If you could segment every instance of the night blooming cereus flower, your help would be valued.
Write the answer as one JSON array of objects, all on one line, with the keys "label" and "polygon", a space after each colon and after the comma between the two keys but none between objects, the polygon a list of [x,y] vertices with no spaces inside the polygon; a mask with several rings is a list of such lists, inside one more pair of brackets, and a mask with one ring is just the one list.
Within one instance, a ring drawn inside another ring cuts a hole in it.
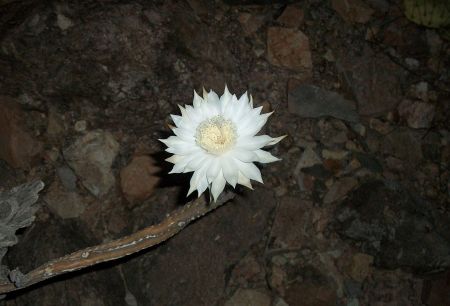
[{"label": "night blooming cereus flower", "polygon": [[255,180],[262,183],[260,170],[252,162],[268,163],[280,160],[261,148],[276,144],[286,136],[274,138],[264,135],[256,136],[272,113],[260,114],[263,107],[253,108],[252,97],[248,98],[247,93],[243,94],[239,99],[235,95],[231,95],[226,86],[223,94],[220,98],[212,89],[209,93],[203,92],[203,99],[194,91],[193,105],[180,106],[181,116],[171,115],[172,119],[176,125],[173,129],[175,136],[160,140],[169,147],[165,151],[175,154],[166,160],[174,164],[174,166],[170,173],[181,173],[194,172],[190,181],[190,187],[188,195],[197,190],[199,196],[209,187],[215,202],[223,190],[227,181],[234,188],[238,183],[252,189],[250,180]]}]

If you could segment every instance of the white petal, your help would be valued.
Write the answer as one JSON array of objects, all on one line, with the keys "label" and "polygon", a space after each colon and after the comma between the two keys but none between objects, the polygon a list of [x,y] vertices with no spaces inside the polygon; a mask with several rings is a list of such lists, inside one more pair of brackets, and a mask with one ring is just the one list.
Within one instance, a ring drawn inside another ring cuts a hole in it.
[{"label": "white petal", "polygon": [[239,171],[238,178],[238,184],[240,184],[244,186],[248,187],[248,188],[253,190],[253,188],[249,179],[245,176]]},{"label": "white petal", "polygon": [[185,156],[179,155],[173,155],[168,158],[164,160],[168,162],[169,162],[174,164],[180,161],[184,158],[185,158]]},{"label": "white petal", "polygon": [[252,109],[251,111],[247,112],[246,116],[239,121],[237,125],[238,132],[244,135],[244,134],[249,135],[249,133],[245,133],[245,130],[250,129],[248,128],[252,126],[258,121],[259,115],[262,109],[262,107],[257,107],[259,108]]},{"label": "white petal", "polygon": [[258,156],[258,162],[263,163],[269,163],[281,160],[270,153],[266,151],[262,150],[257,150],[253,152]]},{"label": "white petal", "polygon": [[238,148],[253,150],[259,149],[265,146],[272,145],[276,144],[277,143],[287,136],[276,137],[278,138],[273,138],[267,135],[261,135],[259,136],[247,136],[239,137],[236,146]]},{"label": "white petal", "polygon": [[232,96],[228,89],[226,85],[225,86],[224,92],[223,94],[220,98],[221,112],[223,114],[227,108],[229,103],[231,103],[231,100]]},{"label": "white petal", "polygon": [[189,144],[185,145],[180,145],[172,146],[168,147],[165,151],[169,153],[180,155],[188,155],[200,152],[202,152],[202,148],[201,150],[198,146],[192,144]]},{"label": "white petal", "polygon": [[194,108],[198,109],[198,108],[202,107],[201,106],[204,102],[202,98],[198,95],[196,91],[194,89],[194,95],[193,104]]},{"label": "white petal", "polygon": [[208,182],[212,182],[218,175],[221,169],[221,164],[219,159],[218,158],[214,158],[211,163],[207,171],[206,175]]},{"label": "white petal", "polygon": [[259,159],[259,157],[252,151],[239,148],[234,148],[229,154],[233,157],[243,162],[249,162],[258,161]]},{"label": "white petal", "polygon": [[171,115],[173,114],[170,115],[174,123],[177,127],[179,127],[182,120],[182,117],[178,115]]},{"label": "white petal", "polygon": [[249,101],[247,91],[239,98],[239,102],[245,104],[249,104]]},{"label": "white petal", "polygon": [[222,191],[223,191],[226,184],[226,181],[223,175],[222,171],[220,171],[219,174],[213,182],[212,184],[211,191],[212,194],[215,202],[217,199]]},{"label": "white petal", "polygon": [[251,110],[248,105],[248,98],[246,94],[242,96],[241,97],[235,105],[236,105],[233,115],[232,115],[235,122],[235,123],[239,124],[245,117],[249,115],[249,113]]},{"label": "white petal", "polygon": [[176,136],[185,141],[192,143],[195,141],[193,132],[192,131],[180,128],[173,128],[172,130]]},{"label": "white petal", "polygon": [[209,160],[208,155],[201,151],[193,154],[192,154],[186,164],[184,173],[185,172],[189,172],[197,170],[201,168]]},{"label": "white petal", "polygon": [[206,176],[203,176],[203,178],[201,178],[198,184],[197,189],[198,193],[198,197],[208,188],[209,184],[207,180]]},{"label": "white petal", "polygon": [[245,163],[238,160],[234,160],[236,163],[238,167],[239,171],[241,171],[243,175],[250,179],[255,180],[261,183],[263,183],[260,170],[252,163]]},{"label": "white petal", "polygon": [[[201,184],[200,184],[205,177],[206,171],[208,165],[206,163],[203,167],[195,171],[192,176],[190,182],[190,188],[187,195],[190,195],[194,190],[198,189]],[[199,196],[201,194],[200,192]]]},{"label": "white petal", "polygon": [[266,123],[268,119],[268,118],[273,112],[269,113],[267,113],[259,116],[259,117],[256,123],[251,126],[245,131],[247,135],[256,135],[262,128]]},{"label": "white petal", "polygon": [[265,135],[261,135],[259,136],[243,136],[238,138],[237,141],[236,147],[239,148],[250,150],[255,150],[261,148],[265,146],[273,140],[272,137]]},{"label": "white petal", "polygon": [[218,114],[222,113],[221,112],[221,108],[220,101],[218,96],[215,92],[211,90],[208,94],[208,104],[215,109],[215,113]]},{"label": "white petal", "polygon": [[272,141],[266,145],[274,145],[279,142],[286,137],[288,136],[286,135],[284,135],[279,137],[273,138],[272,137]]},{"label": "white petal", "polygon": [[199,112],[193,107],[187,104],[185,109],[188,119],[194,123],[196,125],[198,125],[202,120],[202,116],[200,112]]},{"label": "white petal", "polygon": [[232,158],[229,158],[225,157],[220,160],[222,168],[223,175],[225,179],[233,188],[236,186],[238,178],[238,169],[236,164]]}]

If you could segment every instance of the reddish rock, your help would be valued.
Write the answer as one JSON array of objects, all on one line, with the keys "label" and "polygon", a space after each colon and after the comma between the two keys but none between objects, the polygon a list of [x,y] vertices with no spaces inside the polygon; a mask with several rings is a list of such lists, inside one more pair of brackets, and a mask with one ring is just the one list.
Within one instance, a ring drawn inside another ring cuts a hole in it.
[{"label": "reddish rock", "polygon": [[[306,224],[311,223],[309,210],[310,211],[312,207],[312,202],[302,200],[292,197],[285,197],[280,199],[280,204],[277,210],[271,234],[273,238],[273,248],[300,248],[305,247],[305,242],[309,239],[307,233],[305,233]],[[304,226],[297,226],[301,224]]]},{"label": "reddish rock", "polygon": [[324,198],[324,202],[325,204],[329,204],[340,199],[344,198],[351,190],[357,186],[358,182],[357,180],[351,177],[344,177],[346,178],[342,178],[334,183],[326,194]]},{"label": "reddish rock", "polygon": [[325,284],[315,284],[309,280],[301,283],[295,283],[289,287],[286,293],[285,299],[288,305],[305,306],[323,306],[336,305],[337,299],[336,290]]},{"label": "reddish rock", "polygon": [[24,114],[20,109],[14,99],[4,96],[0,96],[0,158],[6,161],[11,166],[17,168],[28,168],[36,158],[42,152],[42,143],[34,139],[26,129],[23,123],[24,121]]},{"label": "reddish rock", "polygon": [[241,13],[238,18],[239,21],[246,36],[249,36],[254,33],[258,31],[264,23],[265,21],[265,16],[263,15],[255,15],[248,13]]},{"label": "reddish rock", "polygon": [[120,172],[122,190],[128,201],[132,202],[145,200],[147,198],[152,194],[155,187],[158,183],[160,178],[156,174],[160,169],[155,164],[154,160],[148,156],[137,156],[124,168]]},{"label": "reddish rock", "polygon": [[361,116],[368,116],[379,115],[396,108],[400,101],[402,94],[402,81],[405,75],[405,71],[382,53],[376,53],[367,46],[361,55],[352,54],[343,49],[337,58],[337,67],[342,79],[344,86],[351,89],[358,103],[358,111]]},{"label": "reddish rock", "polygon": [[284,10],[281,16],[279,17],[278,17],[277,21],[288,27],[295,28],[297,28],[303,23],[304,19],[304,14],[303,10],[293,5],[288,5]]},{"label": "reddish rock", "polygon": [[450,305],[450,273],[445,273],[431,279],[425,280],[422,292],[422,302],[428,305]]},{"label": "reddish rock", "polygon": [[342,168],[342,164],[340,160],[332,159],[325,159],[323,162],[324,168],[331,172],[335,174],[339,172]]},{"label": "reddish rock", "polygon": [[312,63],[311,54],[308,37],[302,32],[300,30],[290,29],[279,27],[269,27],[267,38],[268,58],[269,62],[274,65],[294,70],[304,71],[310,74],[312,69]]},{"label": "reddish rock", "polygon": [[337,12],[346,22],[353,23],[367,23],[370,19],[375,10],[369,7],[366,3],[360,0],[332,0],[332,6]]},{"label": "reddish rock", "polygon": [[59,184],[55,182],[49,188],[44,198],[47,206],[52,212],[63,219],[78,218],[85,210],[85,205],[84,200],[78,193],[64,190]]},{"label": "reddish rock", "polygon": [[370,255],[362,253],[357,253],[353,255],[351,263],[348,270],[349,275],[356,281],[361,283],[371,274],[373,267],[372,267],[374,259],[374,257]]}]

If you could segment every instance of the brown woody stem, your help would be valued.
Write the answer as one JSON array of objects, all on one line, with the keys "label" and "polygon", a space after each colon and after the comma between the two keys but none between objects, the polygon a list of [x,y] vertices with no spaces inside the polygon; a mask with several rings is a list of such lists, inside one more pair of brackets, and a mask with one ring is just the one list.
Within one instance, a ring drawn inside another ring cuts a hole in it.
[{"label": "brown woody stem", "polygon": [[10,277],[11,282],[0,282],[0,294],[3,294],[25,288],[32,285],[53,277],[81,269],[101,263],[118,259],[156,245],[170,238],[175,235],[187,226],[191,222],[201,217],[222,205],[235,196],[231,193],[225,193],[215,202],[207,203],[203,197],[195,200],[169,214],[163,221],[158,224],[147,227],[135,233],[113,241],[80,250],[59,258],[50,261],[25,274],[20,273],[17,269],[10,272]]}]

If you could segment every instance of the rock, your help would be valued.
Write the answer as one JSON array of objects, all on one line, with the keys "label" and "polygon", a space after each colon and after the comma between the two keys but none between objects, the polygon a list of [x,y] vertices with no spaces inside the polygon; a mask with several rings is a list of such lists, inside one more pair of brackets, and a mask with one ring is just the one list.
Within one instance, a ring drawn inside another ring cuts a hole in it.
[{"label": "rock", "polygon": [[67,17],[60,13],[58,13],[57,16],[57,26],[63,31],[64,31],[73,26],[73,23],[71,19]]},{"label": "rock", "polygon": [[277,265],[273,265],[272,268],[270,276],[270,284],[271,288],[275,289],[280,295],[284,295],[285,287],[284,282],[287,277],[287,274],[285,270]]},{"label": "rock", "polygon": [[283,298],[277,297],[274,302],[273,305],[274,306],[290,306],[282,299]]},{"label": "rock", "polygon": [[372,269],[372,265],[374,260],[373,256],[367,254],[361,253],[357,253],[353,255],[351,265],[349,271],[350,276],[356,281],[362,283],[370,274]]},{"label": "rock", "polygon": [[[312,203],[308,201],[301,201],[297,198],[291,197],[285,197],[280,199],[280,203],[276,213],[270,236],[273,238],[273,248],[298,248],[300,249],[308,245],[308,235],[305,233],[306,225],[310,223],[310,214],[309,212],[312,208]],[[297,225],[302,224],[302,227]]]},{"label": "rock", "polygon": [[409,68],[413,70],[415,70],[419,68],[420,67],[420,63],[417,59],[411,58],[405,58],[405,62],[408,67]]},{"label": "rock", "polygon": [[297,28],[303,23],[304,19],[304,11],[300,8],[294,5],[288,5],[283,11],[283,12],[277,19],[277,21],[286,26],[292,28]]},{"label": "rock", "polygon": [[423,286],[422,295],[422,302],[426,305],[450,305],[450,273],[449,272],[442,274],[432,278],[425,279]]},{"label": "rock", "polygon": [[326,159],[342,160],[343,159],[347,157],[349,153],[348,151],[340,150],[331,150],[325,149],[323,150],[322,151],[322,157]]},{"label": "rock", "polygon": [[441,271],[450,267],[450,224],[447,217],[437,211],[429,204],[412,192],[397,184],[393,184],[386,181],[367,181],[356,190],[341,205],[336,211],[337,229],[343,238],[348,239],[356,243],[362,252],[374,256],[374,265],[379,268],[388,269],[406,268],[418,273],[425,273]]},{"label": "rock", "polygon": [[76,132],[84,132],[86,130],[87,126],[87,122],[84,120],[80,120],[75,123],[74,128]]},{"label": "rock", "polygon": [[355,123],[357,124],[352,124],[351,126],[353,130],[361,136],[364,137],[366,134],[366,128],[363,124],[359,123]]},{"label": "rock", "polygon": [[65,130],[65,129],[64,121],[60,114],[58,114],[56,110],[54,108],[50,108],[48,113],[47,134],[51,137],[56,138],[63,135]]},{"label": "rock", "polygon": [[12,98],[4,96],[0,96],[0,158],[6,161],[11,166],[15,168],[28,168],[37,158],[40,154],[43,148],[42,143],[34,139],[30,133],[27,130],[24,124],[25,119],[25,115],[19,108],[18,104]]},{"label": "rock", "polygon": [[90,132],[83,136],[78,138],[72,145],[63,151],[64,158],[69,165],[81,179],[82,183],[94,196],[99,197],[106,195],[115,183],[115,178],[111,170],[111,166],[119,150],[119,145],[111,133],[100,130],[96,130]]},{"label": "rock", "polygon": [[369,127],[374,130],[383,135],[384,135],[388,134],[394,130],[394,127],[389,124],[389,122],[384,122],[379,119],[375,118],[371,118],[369,122]]},{"label": "rock", "polygon": [[324,168],[335,175],[341,170],[342,170],[342,163],[340,160],[330,159],[325,159],[323,162],[323,164]]},{"label": "rock", "polygon": [[297,282],[289,286],[286,291],[286,295],[284,298],[288,305],[307,306],[328,306],[337,304],[337,295],[335,289],[329,285],[325,284],[317,284],[310,281]]},{"label": "rock", "polygon": [[333,147],[337,144],[345,143],[347,140],[347,128],[343,122],[339,120],[335,119],[327,120],[329,119],[322,119],[317,123],[318,137],[321,143],[328,147]]},{"label": "rock", "polygon": [[255,257],[250,254],[238,262],[233,269],[231,276],[230,283],[245,287],[250,283],[254,283],[265,280],[265,272],[264,268],[260,265]]},{"label": "rock", "polygon": [[296,87],[288,92],[288,106],[289,112],[306,118],[317,118],[327,116],[351,122],[358,122],[359,120],[354,103],[344,98],[335,92],[329,91],[313,85],[302,84]]},{"label": "rock", "polygon": [[375,10],[369,7],[366,3],[360,0],[332,0],[331,2],[333,7],[337,12],[346,22],[353,23],[367,23],[370,19]]},{"label": "rock", "polygon": [[394,156],[400,159],[413,165],[417,165],[419,163],[423,156],[421,145],[421,140],[423,133],[412,130],[408,128],[399,128],[394,131],[383,138],[383,142],[381,145],[381,151],[386,154]]},{"label": "rock", "polygon": [[265,292],[253,289],[238,289],[235,293],[224,305],[227,306],[246,306],[250,305],[267,306],[271,306],[271,297]]},{"label": "rock", "polygon": [[428,102],[429,98],[428,97],[428,83],[426,82],[420,82],[414,85],[414,94],[416,98],[420,99],[425,102]]},{"label": "rock", "polygon": [[311,166],[322,163],[319,157],[314,151],[311,147],[307,147],[303,153],[302,154],[298,163],[296,167],[297,172],[303,168],[311,167]]},{"label": "rock", "polygon": [[133,158],[129,164],[121,170],[120,175],[122,192],[123,192],[128,201],[132,203],[138,201],[142,201],[146,199],[152,194],[154,189],[159,182],[160,177],[156,175],[161,169],[155,165],[155,161],[150,156],[138,156]]},{"label": "rock", "polygon": [[381,165],[378,161],[376,157],[370,154],[357,152],[354,152],[354,155],[359,162],[361,166],[375,173],[381,173],[383,169]]},{"label": "rock", "polygon": [[362,55],[356,55],[344,52],[339,54],[336,65],[345,85],[352,91],[358,102],[358,110],[359,114],[365,116],[378,115],[396,108],[402,95],[401,82],[405,73],[398,65],[394,63],[385,55],[372,51],[369,47],[365,47]]},{"label": "rock", "polygon": [[273,65],[303,72],[310,76],[312,69],[312,63],[311,54],[308,37],[304,33],[299,30],[276,27],[269,27],[267,37],[268,60]]},{"label": "rock", "polygon": [[434,118],[435,112],[435,108],[433,104],[422,102],[418,102],[420,101],[413,102],[409,100],[405,100],[398,106],[398,110],[400,117],[406,121],[409,127],[418,129],[423,128],[427,128],[431,127],[432,122]]},{"label": "rock", "polygon": [[82,198],[75,192],[68,192],[61,189],[57,184],[53,183],[50,187],[45,196],[44,199],[47,205],[51,211],[63,219],[77,218],[83,213],[85,209],[85,205]]},{"label": "rock", "polygon": [[239,21],[244,32],[246,36],[249,36],[253,34],[259,30],[264,23],[265,21],[265,16],[263,15],[256,15],[248,13],[241,13],[238,18],[238,22]]},{"label": "rock", "polygon": [[331,187],[325,195],[323,200],[324,204],[329,204],[341,199],[345,197],[353,188],[357,186],[358,182],[357,180],[351,177],[345,177],[336,181]]},{"label": "rock", "polygon": [[63,186],[69,191],[75,191],[76,189],[76,184],[77,178],[75,174],[72,169],[66,166],[61,166],[63,167],[59,167],[55,170]]}]

